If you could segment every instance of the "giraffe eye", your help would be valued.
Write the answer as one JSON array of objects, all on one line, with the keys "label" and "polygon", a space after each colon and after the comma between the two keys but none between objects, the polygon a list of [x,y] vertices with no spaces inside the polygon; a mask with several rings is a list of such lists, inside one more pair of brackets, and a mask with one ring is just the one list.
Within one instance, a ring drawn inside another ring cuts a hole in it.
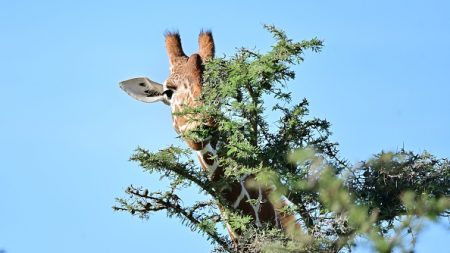
[{"label": "giraffe eye", "polygon": [[173,94],[173,90],[167,89],[169,90],[166,90],[162,93],[166,95],[168,99],[171,99]]}]

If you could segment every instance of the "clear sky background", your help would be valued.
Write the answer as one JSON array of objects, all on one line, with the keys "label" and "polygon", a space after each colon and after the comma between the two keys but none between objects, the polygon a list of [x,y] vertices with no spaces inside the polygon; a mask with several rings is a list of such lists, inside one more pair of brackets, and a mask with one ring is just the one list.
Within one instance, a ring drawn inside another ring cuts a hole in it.
[{"label": "clear sky background", "polygon": [[[149,221],[141,220],[126,213],[113,213],[114,197],[123,196],[123,189],[131,183],[156,189],[163,187],[157,178],[144,173],[128,159],[137,145],[154,150],[179,142],[171,125],[169,108],[161,104],[144,104],[132,99],[119,89],[118,82],[131,77],[145,75],[160,83],[168,76],[168,65],[164,45],[163,31],[176,29],[180,31],[186,53],[196,52],[198,31],[203,28],[212,29],[215,38],[217,55],[231,54],[235,48],[243,46],[267,50],[273,39],[261,26],[265,23],[283,28],[294,41],[316,37],[324,40],[326,46],[321,54],[307,53],[305,62],[296,68],[297,78],[290,87],[296,101],[306,96],[311,102],[311,114],[331,120],[334,139],[341,144],[342,156],[356,162],[382,150],[397,150],[403,146],[418,152],[427,150],[440,157],[450,157],[450,5],[448,1],[401,1],[218,1],[184,1],[160,3],[149,1],[0,1],[0,247],[9,253],[140,252],[208,252],[212,248],[205,239],[164,214],[153,215]],[[450,233],[444,225],[430,225],[419,239],[416,252],[450,252]]]}]

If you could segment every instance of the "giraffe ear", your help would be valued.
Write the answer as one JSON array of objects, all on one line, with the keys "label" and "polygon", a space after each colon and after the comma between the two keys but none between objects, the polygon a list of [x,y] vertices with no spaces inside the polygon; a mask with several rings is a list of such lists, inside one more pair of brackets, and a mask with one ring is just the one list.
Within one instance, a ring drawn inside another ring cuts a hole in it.
[{"label": "giraffe ear", "polygon": [[199,42],[199,54],[204,62],[210,59],[214,58],[215,49],[214,40],[212,34],[212,32],[208,30],[204,31],[202,30],[199,35],[198,44]]},{"label": "giraffe ear", "polygon": [[127,94],[136,99],[143,102],[150,103],[155,102],[162,101],[166,104],[170,104],[170,102],[163,93],[163,85],[153,81],[145,77],[138,77],[134,78],[120,82],[120,86]]}]

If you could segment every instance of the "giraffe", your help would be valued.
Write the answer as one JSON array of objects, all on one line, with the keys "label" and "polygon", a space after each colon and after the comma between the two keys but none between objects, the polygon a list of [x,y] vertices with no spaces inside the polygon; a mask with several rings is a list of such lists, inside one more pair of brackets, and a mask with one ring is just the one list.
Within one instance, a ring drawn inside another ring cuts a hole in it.
[{"label": "giraffe", "polygon": [[[186,115],[180,114],[184,107],[194,107],[202,105],[200,99],[202,88],[202,76],[204,63],[214,57],[215,49],[214,40],[211,31],[201,31],[198,39],[199,51],[187,57],[183,51],[179,33],[165,33],[165,44],[170,66],[170,73],[168,78],[161,84],[144,77],[133,78],[120,83],[120,87],[131,96],[138,100],[149,103],[160,101],[170,106],[172,115],[173,127],[180,136],[187,132],[193,130],[201,124],[214,127],[210,119],[205,122],[188,119]],[[259,227],[265,224],[286,230],[299,229],[299,225],[296,221],[296,216],[282,213],[281,209],[291,203],[284,197],[277,203],[273,203],[267,199],[272,189],[267,189],[247,187],[246,182],[253,179],[255,175],[245,175],[221,191],[222,195],[234,209],[252,217],[255,225]],[[183,137],[189,148],[196,152],[200,165],[212,181],[218,180],[224,177],[224,170],[219,166],[215,141],[212,135],[200,141],[195,141]],[[233,230],[229,224],[225,222],[230,237],[236,246],[239,232]],[[219,206],[220,213],[225,216],[224,208]],[[251,199],[256,201],[246,201]]]}]

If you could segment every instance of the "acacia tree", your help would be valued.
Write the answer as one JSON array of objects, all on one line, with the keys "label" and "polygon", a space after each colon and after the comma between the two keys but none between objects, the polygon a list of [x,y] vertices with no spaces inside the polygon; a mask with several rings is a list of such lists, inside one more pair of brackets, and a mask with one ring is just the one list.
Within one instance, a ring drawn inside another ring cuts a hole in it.
[{"label": "acacia tree", "polygon": [[[188,133],[186,138],[201,138],[205,136],[217,136],[219,145],[218,152],[219,162],[225,171],[225,177],[217,182],[211,182],[206,174],[192,158],[190,150],[175,145],[153,152],[139,147],[130,160],[138,162],[142,169],[152,174],[158,174],[167,179],[168,189],[150,192],[146,187],[128,186],[125,192],[129,197],[117,199],[116,211],[126,211],[141,218],[148,218],[151,213],[165,211],[169,217],[176,217],[194,231],[204,234],[216,245],[216,252],[350,252],[357,238],[366,237],[377,251],[389,252],[397,247],[405,252],[412,249],[423,218],[436,220],[440,217],[449,217],[450,165],[448,159],[439,159],[426,152],[417,154],[403,149],[395,152],[382,152],[365,161],[353,165],[340,157],[337,143],[330,141],[330,125],[328,121],[310,116],[306,99],[295,102],[287,88],[296,75],[292,67],[303,62],[304,51],[320,52],[323,46],[322,41],[315,38],[294,43],[284,32],[272,26],[264,26],[274,36],[275,42],[269,51],[264,53],[246,48],[238,49],[234,56],[212,59],[205,64],[202,101],[203,107],[186,108],[182,113],[198,120],[214,119],[216,128],[200,127]],[[254,186],[272,187],[270,200],[274,201],[284,195],[292,202],[283,212],[295,213],[301,228],[292,236],[286,236],[282,231],[272,227],[256,227],[251,218],[236,211],[222,198],[219,190],[246,174],[255,174]],[[197,187],[209,200],[199,200],[191,205],[184,205],[179,193],[190,187]],[[241,233],[237,245],[233,245],[224,231],[225,221]],[[227,218],[220,215],[217,204],[224,208]],[[409,234],[410,241],[404,239],[404,234]]]}]

